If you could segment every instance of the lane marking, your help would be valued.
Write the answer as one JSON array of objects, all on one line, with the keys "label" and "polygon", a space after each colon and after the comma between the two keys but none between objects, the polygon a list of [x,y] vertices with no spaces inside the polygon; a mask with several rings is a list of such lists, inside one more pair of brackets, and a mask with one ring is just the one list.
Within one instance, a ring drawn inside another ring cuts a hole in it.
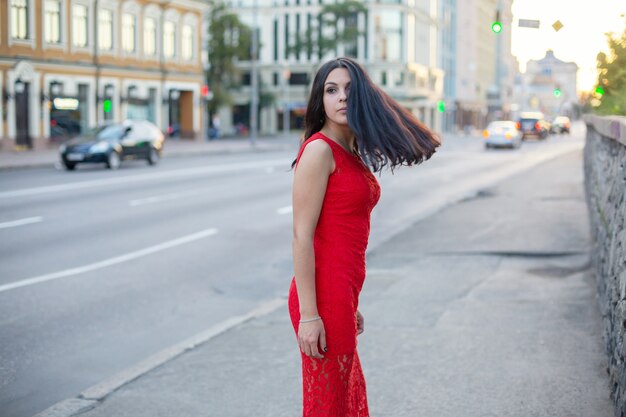
[{"label": "lane marking", "polygon": [[290,206],[283,207],[278,209],[277,212],[277,213],[281,215],[288,214],[293,212],[293,208],[290,204]]},{"label": "lane marking", "polygon": [[30,224],[41,222],[44,218],[40,216],[35,216],[37,217],[33,217],[21,219],[13,221],[6,222],[0,223],[0,229],[13,227]]},{"label": "lane marking", "polygon": [[168,241],[152,246],[119,256],[93,263],[44,275],[26,279],[3,285],[0,285],[0,293],[18,288],[24,287],[40,283],[76,275],[104,268],[132,260],[188,243],[217,234],[218,230],[214,228],[210,228],[196,233]]},{"label": "lane marking", "polygon": [[163,171],[156,173],[142,174],[119,177],[62,184],[0,192],[0,199],[27,196],[67,191],[113,185],[135,183],[163,179],[167,179],[233,172],[244,170],[270,167],[278,165],[282,165],[288,167],[290,163],[288,159],[280,159],[248,162],[236,164],[220,165],[190,168],[170,171]]},{"label": "lane marking", "polygon": [[148,204],[152,204],[174,200],[198,194],[198,190],[188,190],[190,191],[166,194],[136,199],[129,201],[129,206],[134,207]]}]

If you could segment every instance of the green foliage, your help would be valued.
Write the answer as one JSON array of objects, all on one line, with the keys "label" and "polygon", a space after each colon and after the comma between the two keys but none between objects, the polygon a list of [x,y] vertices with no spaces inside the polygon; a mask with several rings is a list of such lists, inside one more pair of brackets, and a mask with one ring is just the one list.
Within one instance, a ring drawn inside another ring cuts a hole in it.
[{"label": "green foliage", "polygon": [[305,32],[296,34],[293,43],[287,51],[292,54],[306,53],[320,58],[329,52],[336,52],[338,45],[344,45],[346,51],[345,55],[350,56],[356,56],[356,46],[358,37],[364,33],[358,30],[357,24],[358,14],[366,12],[366,8],[361,1],[353,0],[348,0],[343,2],[331,4],[325,4],[316,17],[316,25]]},{"label": "green foliage", "polygon": [[612,33],[607,34],[608,45],[610,53],[608,55],[602,52],[597,55],[598,78],[595,90],[595,96],[592,105],[595,105],[595,113],[603,115],[626,115],[626,24],[624,31],[620,36]]},{"label": "green foliage", "polygon": [[223,106],[233,104],[229,90],[241,84],[241,75],[236,64],[238,60],[250,60],[252,32],[251,28],[240,21],[237,15],[229,10],[221,0],[213,0],[209,23],[209,33],[208,54],[210,65],[206,75],[208,84],[213,94],[213,98],[209,102],[209,112],[213,113]]}]

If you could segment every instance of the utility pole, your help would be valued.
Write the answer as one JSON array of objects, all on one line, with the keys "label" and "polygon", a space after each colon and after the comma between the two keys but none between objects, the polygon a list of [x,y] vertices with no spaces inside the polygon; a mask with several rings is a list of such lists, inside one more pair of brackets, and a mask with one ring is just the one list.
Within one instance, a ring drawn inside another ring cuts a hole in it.
[{"label": "utility pole", "polygon": [[251,91],[250,114],[250,141],[252,146],[256,145],[258,130],[258,121],[257,119],[259,102],[258,81],[258,59],[257,55],[258,51],[258,30],[257,26],[258,14],[258,0],[253,0],[253,20],[251,50]]},{"label": "utility pole", "polygon": [[94,33],[93,40],[94,38],[93,53],[93,61],[95,68],[95,100],[96,104],[95,119],[95,124],[96,126],[100,124],[100,103],[103,102],[103,97],[100,96],[100,87],[101,69],[99,57],[99,27],[98,4],[98,0],[95,0],[93,13],[94,19]]},{"label": "utility pole", "polygon": [[[496,37],[495,64],[495,77],[496,95],[495,106],[497,110],[502,111],[502,34],[497,34]],[[502,15],[502,0],[498,0],[496,13],[499,21]],[[507,31],[511,29],[507,27]]]}]

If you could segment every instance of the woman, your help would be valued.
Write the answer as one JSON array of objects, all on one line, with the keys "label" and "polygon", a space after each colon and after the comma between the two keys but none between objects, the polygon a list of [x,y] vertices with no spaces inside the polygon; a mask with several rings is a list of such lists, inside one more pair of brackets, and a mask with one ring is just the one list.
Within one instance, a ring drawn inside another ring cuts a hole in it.
[{"label": "woman", "polygon": [[364,318],[358,310],[358,298],[365,276],[365,257],[370,225],[370,213],[380,197],[380,187],[371,171],[380,172],[383,168],[417,164],[430,157],[440,143],[437,138],[409,113],[374,84],[361,66],[350,58],[337,58],[323,65],[314,79],[306,114],[305,137],[296,160],[293,190],[293,251],[295,276],[291,284],[289,295],[289,311],[302,355],[303,393],[303,417],[369,417],[364,380],[356,348],[356,336],[364,331]]}]

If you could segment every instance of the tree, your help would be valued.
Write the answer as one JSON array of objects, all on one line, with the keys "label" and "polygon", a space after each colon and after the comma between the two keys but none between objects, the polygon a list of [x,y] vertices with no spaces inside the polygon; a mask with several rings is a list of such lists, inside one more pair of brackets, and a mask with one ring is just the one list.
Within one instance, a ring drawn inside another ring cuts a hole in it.
[{"label": "tree", "polygon": [[597,56],[598,78],[595,91],[595,112],[604,115],[626,115],[626,25],[624,31],[620,36],[612,33],[607,34],[608,45],[610,51],[608,55],[601,51]]},{"label": "tree", "polygon": [[316,19],[317,23],[316,27],[311,27],[303,34],[297,33],[294,39],[294,44],[288,49],[289,53],[298,54],[305,52],[309,55],[316,55],[320,59],[329,52],[336,51],[339,45],[343,45],[345,49],[345,55],[350,56],[356,56],[358,37],[364,33],[358,30],[358,14],[366,12],[366,8],[361,1],[353,0],[348,0],[343,2],[331,4],[325,4],[321,9]]},{"label": "tree", "polygon": [[212,4],[212,9],[209,21],[209,29],[208,56],[210,64],[206,74],[208,84],[213,96],[208,105],[209,112],[213,113],[223,106],[231,104],[232,100],[229,90],[241,84],[241,74],[236,64],[238,60],[250,60],[252,31],[250,27],[241,22],[236,14],[230,11],[221,0],[215,0]]}]

